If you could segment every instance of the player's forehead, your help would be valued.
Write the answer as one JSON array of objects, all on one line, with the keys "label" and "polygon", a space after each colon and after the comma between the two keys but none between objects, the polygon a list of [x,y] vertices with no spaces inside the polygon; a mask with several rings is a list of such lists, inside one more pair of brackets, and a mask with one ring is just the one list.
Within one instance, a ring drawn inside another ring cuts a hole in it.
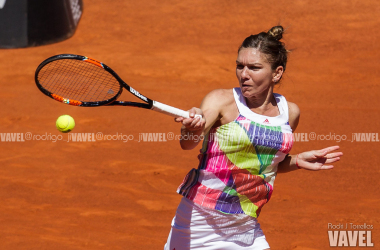
[{"label": "player's forehead", "polygon": [[249,65],[258,64],[266,64],[269,62],[268,61],[264,53],[260,52],[258,49],[252,48],[242,48],[239,52],[237,57],[236,62],[242,64],[251,64]]}]

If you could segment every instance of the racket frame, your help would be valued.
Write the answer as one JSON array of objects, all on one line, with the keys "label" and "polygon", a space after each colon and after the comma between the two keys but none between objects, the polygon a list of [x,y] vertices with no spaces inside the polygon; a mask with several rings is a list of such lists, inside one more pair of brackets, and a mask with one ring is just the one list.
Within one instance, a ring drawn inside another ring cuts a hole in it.
[{"label": "racket frame", "polygon": [[[107,106],[131,106],[140,108],[149,109],[162,113],[175,117],[180,117],[189,118],[189,112],[164,104],[153,100],[143,95],[123,81],[112,69],[103,63],[94,59],[87,57],[79,55],[69,54],[59,54],[46,59],[37,67],[35,74],[35,80],[36,84],[40,91],[51,98],[63,103],[76,106],[88,107]],[[46,65],[54,61],[59,60],[63,60],[65,59],[78,60],[95,65],[105,70],[111,74],[119,83],[120,87],[118,93],[110,99],[101,101],[93,102],[86,102],[75,100],[68,99],[53,93],[45,89],[40,83],[38,79],[38,75],[42,68]],[[133,102],[123,101],[116,101],[122,93],[124,88],[128,90],[132,94],[144,102],[144,103]],[[195,115],[195,117],[202,117],[199,115]]]},{"label": "racket frame", "polygon": [[[35,80],[36,84],[40,91],[51,98],[63,103],[76,106],[88,107],[92,107],[108,105],[117,106],[130,106],[144,108],[148,109],[152,109],[154,101],[144,96],[124,82],[112,69],[103,63],[94,59],[87,57],[79,55],[69,54],[61,54],[45,59],[37,68],[35,74]],[[52,93],[44,88],[40,83],[38,77],[39,73],[44,66],[54,61],[62,60],[64,59],[77,60],[82,61],[93,64],[105,70],[109,73],[119,82],[120,86],[118,93],[110,99],[101,101],[93,102],[86,102],[77,100],[73,100],[65,98],[56,94]],[[122,101],[116,101],[123,92],[123,88],[127,89],[133,95],[145,102],[145,103],[132,102]]]}]

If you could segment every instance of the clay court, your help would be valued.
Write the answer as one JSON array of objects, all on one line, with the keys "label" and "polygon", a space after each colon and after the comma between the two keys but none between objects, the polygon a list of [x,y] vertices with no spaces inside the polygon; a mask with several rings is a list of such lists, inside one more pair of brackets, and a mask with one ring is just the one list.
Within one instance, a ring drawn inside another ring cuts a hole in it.
[{"label": "clay court", "polygon": [[[301,108],[301,120],[296,132],[320,135],[320,139],[295,142],[291,154],[337,145],[344,154],[333,170],[314,172],[301,170],[277,176],[271,201],[263,208],[259,221],[269,243],[274,250],[302,249],[309,250],[329,249],[328,223],[337,224],[373,225],[372,240],[376,249],[380,246],[379,141],[351,142],[354,133],[379,133],[380,121],[379,80],[380,36],[379,27],[380,2],[371,0],[325,1],[296,0],[292,1],[198,1],[121,1],[85,0],[83,14],[74,36],[62,42],[37,47],[1,50],[1,133],[32,133],[36,139],[20,142],[0,142],[0,249],[92,249],[131,249],[138,250],[163,249],[176,208],[181,198],[176,189],[190,169],[198,167],[197,157],[200,147],[190,151],[182,151],[177,140],[162,142],[137,142],[141,133],[172,133],[179,135],[180,126],[170,117],[148,110],[124,107],[80,108],[62,104],[47,97],[38,90],[34,81],[34,72],[39,63],[53,55],[67,53],[83,55],[98,59],[114,69],[123,79],[143,94],[155,100],[186,110],[199,105],[206,94],[215,88],[231,88],[239,86],[235,74],[235,62],[238,48],[244,38],[279,24],[288,28],[283,40],[292,51],[283,81],[276,91]],[[55,126],[56,119],[63,114],[70,114],[76,121],[75,133],[102,133],[106,135],[127,135],[134,140],[104,140],[92,142],[67,142],[67,134],[60,133]],[[127,100],[132,96],[125,91],[120,99]],[[64,140],[53,142],[60,135]]]}]

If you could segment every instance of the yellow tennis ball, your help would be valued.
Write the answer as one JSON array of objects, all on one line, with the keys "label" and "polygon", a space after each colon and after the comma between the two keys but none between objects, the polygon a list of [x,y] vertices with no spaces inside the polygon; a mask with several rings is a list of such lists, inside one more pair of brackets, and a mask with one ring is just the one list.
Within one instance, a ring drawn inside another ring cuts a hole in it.
[{"label": "yellow tennis ball", "polygon": [[75,126],[75,122],[74,120],[71,116],[67,115],[63,115],[59,117],[56,122],[56,126],[58,130],[64,133],[70,132]]}]

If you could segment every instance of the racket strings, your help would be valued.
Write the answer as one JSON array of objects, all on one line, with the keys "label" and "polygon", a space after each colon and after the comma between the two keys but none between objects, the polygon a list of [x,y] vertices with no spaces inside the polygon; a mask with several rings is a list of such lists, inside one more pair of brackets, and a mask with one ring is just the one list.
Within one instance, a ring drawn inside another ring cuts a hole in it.
[{"label": "racket strings", "polygon": [[95,65],[84,61],[72,59],[63,59],[59,60],[53,61],[43,67],[38,74],[37,78],[42,87],[51,93],[55,94],[67,99],[76,100],[84,102],[95,102],[109,100],[118,94],[121,90],[119,82],[107,71]]}]

